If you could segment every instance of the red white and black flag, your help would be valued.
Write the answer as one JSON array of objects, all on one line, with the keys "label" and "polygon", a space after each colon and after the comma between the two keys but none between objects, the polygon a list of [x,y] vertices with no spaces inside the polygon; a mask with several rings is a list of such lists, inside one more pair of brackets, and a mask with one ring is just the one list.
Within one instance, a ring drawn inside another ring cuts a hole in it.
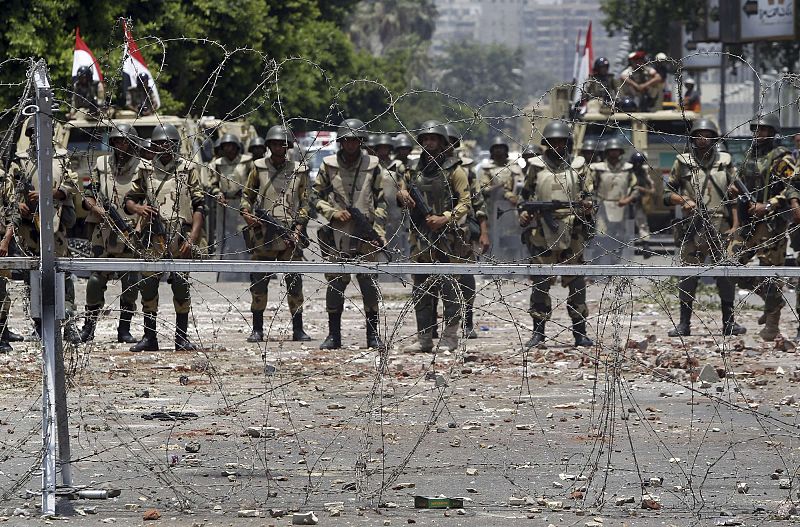
[{"label": "red white and black flag", "polygon": [[123,25],[125,36],[125,43],[123,63],[123,71],[125,75],[125,88],[136,88],[140,82],[145,83],[150,89],[153,110],[160,108],[160,99],[154,78],[152,74],[148,68],[127,24],[124,20]]},{"label": "red white and black flag", "polygon": [[80,35],[79,28],[76,27],[75,45],[73,54],[72,77],[75,78],[78,74],[80,67],[88,67],[92,71],[92,82],[103,82],[103,76],[98,62],[91,50],[83,40]]}]

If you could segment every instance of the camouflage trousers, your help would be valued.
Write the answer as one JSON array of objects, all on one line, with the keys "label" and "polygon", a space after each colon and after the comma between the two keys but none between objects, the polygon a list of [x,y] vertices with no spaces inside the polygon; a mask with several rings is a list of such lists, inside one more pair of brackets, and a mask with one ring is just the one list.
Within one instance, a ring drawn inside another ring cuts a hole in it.
[{"label": "camouflage trousers", "polygon": [[[543,265],[564,264],[579,265],[584,263],[583,254],[584,240],[581,236],[572,238],[568,247],[564,249],[541,247],[531,243],[536,238],[530,237],[527,245],[531,255],[530,260],[531,264]],[[534,320],[549,320],[552,314],[552,301],[549,288],[556,282],[556,277],[531,276],[533,282],[529,305],[529,313]],[[561,285],[568,288],[567,305],[567,310],[571,320],[575,323],[583,322],[589,315],[586,300],[586,284],[583,276],[561,276]]]},{"label": "camouflage trousers", "polygon": [[[679,229],[675,229],[675,244],[680,247],[680,259],[683,264],[690,265],[703,265],[708,259],[714,264],[722,264],[726,258],[726,248],[729,244],[729,236],[725,233],[731,225],[726,221],[719,224],[717,229],[707,231],[705,230],[689,235]],[[697,276],[681,278],[678,283],[678,291],[679,301],[683,304],[693,304],[699,281]],[[724,277],[715,277],[721,303],[726,304],[733,304],[735,299],[735,285],[732,279]]]},{"label": "camouflage trousers", "polygon": [[[728,255],[740,264],[745,265],[757,257],[761,266],[784,266],[787,246],[786,231],[786,224],[770,227],[768,222],[759,222],[752,236],[745,238],[738,236],[731,241],[728,247]],[[780,311],[785,304],[782,294],[781,285],[776,278],[768,278],[740,277],[735,282],[740,288],[752,291],[764,300],[764,313],[770,313]]]},{"label": "camouflage trousers", "polygon": [[8,292],[8,286],[11,276],[11,272],[8,270],[0,270],[0,320],[3,320],[7,318],[10,310],[11,302]]},{"label": "camouflage trousers", "polygon": [[[38,235],[35,235],[35,229],[30,222],[23,222],[15,228],[15,231],[17,244],[23,256],[27,256],[38,257],[40,253]],[[70,272],[65,275],[65,313],[68,318],[74,317],[76,313],[74,281]],[[71,257],[67,241],[65,230],[61,227],[54,235],[55,257]],[[25,283],[30,285],[30,277],[26,274]]]},{"label": "camouflage trousers", "polygon": [[[136,301],[138,296],[141,276],[138,272],[127,272],[120,274],[114,272],[94,271],[87,282],[86,291],[86,305],[94,307],[105,305],[105,297],[108,281],[118,277],[121,281],[122,291],[120,295],[120,311],[136,312]],[[108,251],[100,228],[95,228],[91,235],[92,245],[91,249],[93,257],[102,258],[138,258],[133,251],[127,248],[119,252],[118,250]]]},{"label": "camouflage trousers", "polygon": [[[326,309],[328,313],[340,313],[344,312],[345,291],[351,280],[351,274],[325,273],[325,278],[327,282],[326,297]],[[368,316],[379,312],[380,293],[376,276],[365,274],[355,274],[362,295],[364,312]],[[368,255],[354,254],[349,258],[342,256],[338,258],[329,258],[329,261],[346,263],[356,261],[364,262],[373,260],[377,257],[373,253]]]},{"label": "camouflage trousers", "polygon": [[[173,303],[176,314],[188,314],[191,309],[191,301],[189,277],[189,272],[171,272],[168,280],[173,294]],[[142,311],[146,314],[154,314],[158,313],[159,295],[159,284],[164,272],[143,272],[140,284]],[[194,253],[187,257],[173,254],[172,259],[190,259],[201,258],[205,255],[206,237],[202,234],[195,244]],[[191,226],[187,225],[182,226],[182,234],[180,239],[187,239]],[[169,247],[179,247],[178,243],[173,242]]]},{"label": "camouflage trousers", "polygon": [[[456,324],[460,322],[464,308],[464,299],[467,295],[463,292],[462,283],[466,280],[468,286],[471,280],[472,295],[474,299],[475,280],[473,276],[455,275],[413,275],[412,298],[414,305],[418,332],[430,334],[436,324],[438,299],[441,295],[445,325]],[[415,239],[412,250],[412,260],[416,263],[465,263],[472,260],[472,247],[460,238],[456,239],[452,239],[439,241],[436,246],[425,249],[421,246],[420,241]]]},{"label": "camouflage trousers", "polygon": [[[252,296],[251,307],[251,312],[262,312],[266,309],[268,298],[268,287],[270,280],[276,275],[272,273],[250,273],[250,291]],[[291,314],[301,313],[304,302],[302,275],[295,273],[284,273],[284,281],[287,289],[288,305]],[[299,261],[303,259],[302,249],[287,248],[282,250],[266,250],[262,249],[253,251],[251,255],[251,260],[258,261]]]}]

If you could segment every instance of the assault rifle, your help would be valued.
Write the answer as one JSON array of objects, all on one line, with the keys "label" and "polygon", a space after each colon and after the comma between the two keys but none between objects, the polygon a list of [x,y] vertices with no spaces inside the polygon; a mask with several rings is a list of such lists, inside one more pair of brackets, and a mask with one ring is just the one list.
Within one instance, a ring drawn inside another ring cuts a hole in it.
[{"label": "assault rifle", "polygon": [[34,228],[33,236],[38,239],[38,235],[40,227],[40,219],[38,211],[38,202],[35,207],[29,198],[29,194],[35,191],[31,177],[23,177],[19,182],[22,191],[25,204],[27,205],[31,215],[31,223],[33,224]]},{"label": "assault rifle", "polygon": [[553,211],[567,209],[582,208],[582,204],[579,202],[556,200],[548,201],[532,201],[523,201],[516,206],[519,212],[526,212],[530,215],[538,213],[546,225],[553,231],[558,231],[558,225],[553,216]]},{"label": "assault rifle", "polygon": [[[284,223],[272,215],[268,210],[261,208],[255,208],[253,214],[258,220],[264,228],[265,239],[268,243],[278,238],[282,239],[289,245],[294,246],[296,242],[294,235],[293,229],[286,227]],[[301,236],[301,243],[304,241]]]},{"label": "assault rifle", "polygon": [[106,212],[106,214],[115,228],[119,231],[126,235],[129,235],[134,232],[133,227],[122,217],[117,208],[112,205],[110,199],[103,197],[101,200],[102,205]]},{"label": "assault rifle", "polygon": [[391,262],[392,258],[390,253],[384,248],[382,239],[364,213],[356,207],[351,206],[346,209],[350,215],[355,224],[353,236],[360,240],[363,240],[371,243],[381,250]]},{"label": "assault rifle", "polygon": [[737,203],[737,207],[740,223],[744,229],[746,237],[752,235],[755,225],[754,219],[749,212],[750,205],[757,202],[756,198],[751,193],[743,181],[739,179],[737,179],[732,181],[738,192]]},{"label": "assault rifle", "polygon": [[420,232],[425,233],[429,231],[427,224],[427,217],[433,214],[432,210],[428,205],[422,193],[416,185],[410,184],[408,191],[410,196],[416,205],[410,210],[411,220]]}]

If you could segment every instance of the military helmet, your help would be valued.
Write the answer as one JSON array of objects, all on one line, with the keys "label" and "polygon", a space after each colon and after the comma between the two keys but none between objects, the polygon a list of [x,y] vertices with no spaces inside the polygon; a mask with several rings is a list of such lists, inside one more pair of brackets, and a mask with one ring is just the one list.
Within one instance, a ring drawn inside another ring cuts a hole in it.
[{"label": "military helmet", "polygon": [[280,141],[289,144],[294,142],[293,134],[291,132],[288,128],[282,125],[276,125],[271,127],[268,131],[266,135],[265,141],[267,142],[275,140],[276,141]]},{"label": "military helmet", "polygon": [[536,156],[541,154],[541,147],[538,145],[528,143],[523,149],[521,153],[521,157],[525,158],[526,157]]},{"label": "military helmet", "polygon": [[249,143],[248,148],[248,152],[252,153],[253,150],[257,147],[266,147],[266,143],[265,139],[259,136],[255,136]]},{"label": "military helmet", "polygon": [[137,130],[131,124],[125,123],[119,123],[111,128],[109,132],[109,141],[116,138],[123,138],[129,140],[129,141],[138,145],[140,140]]},{"label": "military helmet", "polygon": [[220,147],[225,144],[230,143],[235,144],[240,151],[242,151],[242,145],[239,137],[233,134],[229,133],[225,133],[219,139],[218,143]]},{"label": "military helmet", "polygon": [[595,60],[593,67],[593,70],[596,70],[602,67],[610,67],[610,62],[608,58],[604,57],[600,57]]},{"label": "military helmet", "polygon": [[392,138],[389,134],[376,134],[373,144],[373,147],[384,146],[382,145],[389,146],[394,149],[394,142]]},{"label": "military helmet", "polygon": [[605,141],[604,148],[604,152],[612,150],[625,150],[626,143],[619,137],[611,137]]},{"label": "military helmet", "polygon": [[407,134],[401,133],[396,135],[393,140],[395,149],[402,148],[413,148],[414,145],[410,137]]},{"label": "military helmet", "polygon": [[634,112],[639,108],[634,98],[629,96],[621,97],[617,103],[617,105],[620,111],[625,112]]},{"label": "military helmet", "polygon": [[91,67],[85,65],[79,67],[76,73],[76,77],[80,78],[81,77],[86,76],[91,77],[92,75]]},{"label": "military helmet", "polygon": [[694,121],[690,130],[690,136],[694,136],[697,132],[702,131],[709,131],[713,132],[715,137],[719,137],[719,129],[716,123],[710,119],[706,118],[701,118]]},{"label": "military helmet", "polygon": [[584,139],[580,149],[583,151],[597,151],[598,147],[598,142],[596,138],[590,137]]},{"label": "military helmet", "polygon": [[417,141],[421,141],[421,137],[424,135],[438,135],[444,139],[446,143],[449,141],[447,131],[444,125],[434,120],[428,120],[423,123],[420,127],[417,133]]},{"label": "military helmet", "polygon": [[691,77],[686,77],[684,80],[684,84],[694,86],[696,83],[696,81]]},{"label": "military helmet", "polygon": [[369,147],[374,147],[377,136],[376,134],[370,133],[369,133],[366,140],[364,144]]},{"label": "military helmet", "polygon": [[565,139],[570,140],[572,135],[570,127],[565,123],[561,121],[550,121],[544,128],[542,132],[542,144],[545,144],[547,140],[554,139]]},{"label": "military helmet", "polygon": [[368,139],[368,133],[366,129],[366,126],[363,121],[353,118],[343,120],[338,127],[337,132],[337,141],[347,138],[357,138],[363,140]]},{"label": "military helmet", "polygon": [[174,125],[168,123],[166,124],[160,124],[154,128],[150,139],[151,143],[159,141],[170,141],[174,144],[176,149],[180,146],[181,140],[180,133]]},{"label": "military helmet", "polygon": [[496,146],[500,146],[505,147],[506,150],[509,150],[509,147],[508,142],[504,137],[500,136],[495,136],[492,140],[489,148],[490,150]]},{"label": "military helmet", "polygon": [[445,123],[444,126],[447,132],[448,139],[451,144],[455,144],[460,143],[460,134],[453,124],[449,123]]},{"label": "military helmet", "polygon": [[629,161],[632,164],[636,167],[643,166],[647,161],[646,156],[642,153],[638,151],[634,151],[631,155]]},{"label": "military helmet", "polygon": [[781,127],[780,122],[778,116],[774,113],[767,114],[761,115],[755,119],[751,121],[750,126],[751,131],[755,131],[758,126],[768,127],[773,129],[777,135],[781,131]]},{"label": "military helmet", "polygon": [[720,140],[715,143],[715,148],[718,152],[722,152],[725,153],[729,152],[727,145],[724,140]]}]

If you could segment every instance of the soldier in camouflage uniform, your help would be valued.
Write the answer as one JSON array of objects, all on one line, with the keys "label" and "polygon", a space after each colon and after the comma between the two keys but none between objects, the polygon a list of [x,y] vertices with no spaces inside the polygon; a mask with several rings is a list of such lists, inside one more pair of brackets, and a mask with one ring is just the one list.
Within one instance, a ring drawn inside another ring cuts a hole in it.
[{"label": "soldier in camouflage uniform", "polygon": [[[775,113],[759,117],[751,123],[754,139],[753,145],[746,155],[745,160],[738,175],[757,202],[750,206],[749,215],[752,219],[746,225],[742,218],[742,229],[732,241],[729,248],[730,256],[744,266],[757,256],[761,266],[784,266],[787,243],[786,234],[788,225],[787,210],[798,196],[795,186],[795,167],[791,152],[786,148],[777,144],[775,138],[780,132],[780,123]],[[780,284],[774,279],[760,279],[745,277],[737,279],[739,287],[753,291],[764,300],[764,312],[758,323],[764,325],[759,334],[765,341],[773,341],[778,335],[781,310],[784,304]],[[738,190],[733,186],[728,192],[733,196],[738,196]]]},{"label": "soldier in camouflage uniform", "polygon": [[378,134],[375,139],[375,152],[381,166],[384,170],[382,178],[383,182],[384,200],[386,204],[386,220],[385,225],[387,250],[395,257],[405,259],[409,256],[408,235],[408,222],[402,208],[397,200],[397,192],[402,187],[401,181],[405,171],[405,165],[402,159],[390,157],[394,147],[395,142],[388,134]]},{"label": "soldier in camouflage uniform", "polygon": [[[408,167],[404,183],[405,188],[398,193],[398,200],[405,206],[411,209],[414,220],[413,208],[427,206],[431,212],[425,219],[419,218],[412,222],[411,233],[412,261],[420,263],[467,263],[472,255],[465,228],[471,205],[471,195],[467,171],[461,166],[461,160],[447,155],[450,145],[446,128],[436,121],[427,121],[422,125],[416,139],[423,149],[421,156]],[[462,297],[458,277],[414,275],[412,295],[416,314],[417,330],[416,342],[403,349],[408,352],[429,352],[433,350],[433,329],[436,324],[433,295],[440,291],[443,302],[445,327],[438,345],[441,350],[453,351],[458,347],[461,328]],[[408,191],[414,186],[422,199],[426,200],[424,204],[415,202]]]},{"label": "soldier in camouflage uniform", "polygon": [[612,113],[615,100],[618,94],[620,84],[613,74],[609,73],[610,63],[606,57],[598,57],[594,63],[592,73],[585,82],[582,88],[583,102],[594,100],[598,101],[600,105],[599,111],[606,113]]},{"label": "soldier in camouflage uniform", "polygon": [[584,138],[584,139],[581,145],[580,156],[584,158],[587,166],[591,165],[593,163],[602,161],[604,156],[602,152],[598,152],[599,142],[594,137]]},{"label": "soldier in camouflage uniform", "polygon": [[395,159],[406,165],[408,164],[408,158],[413,149],[414,145],[411,139],[407,134],[399,133],[393,138],[394,154]]},{"label": "soldier in camouflage uniform", "polygon": [[216,232],[214,237],[216,248],[215,254],[221,259],[243,259],[247,257],[247,251],[242,229],[244,226],[240,217],[241,199],[247,180],[253,169],[252,155],[242,153],[242,144],[238,137],[227,132],[219,140],[221,155],[213,160],[210,165],[210,194],[217,200],[216,211]]},{"label": "soldier in camouflage uniform", "polygon": [[259,160],[264,158],[266,154],[267,148],[265,140],[261,136],[257,136],[252,139],[248,145],[248,151],[251,156],[253,161]]},{"label": "soldier in camouflage uniform", "polygon": [[[34,119],[30,118],[25,134],[31,138],[30,146],[27,152],[17,152],[18,162],[11,165],[9,172],[9,183],[12,189],[8,198],[17,204],[10,211],[10,222],[13,226],[16,245],[22,256],[36,257],[40,255],[39,240],[39,179],[36,156],[36,142],[34,138]],[[65,151],[56,151],[52,162],[53,184],[52,194],[55,213],[53,220],[55,251],[55,257],[69,257],[70,253],[67,242],[67,230],[75,224],[76,220],[73,198],[77,190],[77,174],[69,169]],[[65,312],[67,319],[64,325],[64,340],[76,344],[80,342],[80,336],[75,328],[73,320],[76,314],[74,284],[71,273],[65,276]],[[37,335],[41,336],[41,319],[35,318],[34,323]]]},{"label": "soldier in camouflage uniform", "polygon": [[[91,234],[92,256],[98,258],[140,258],[140,250],[135,232],[135,217],[124,210],[124,197],[131,189],[140,162],[138,133],[135,128],[125,122],[111,129],[108,139],[113,153],[98,158],[91,175],[91,184],[84,190],[83,207],[90,212],[86,222],[92,226]],[[84,325],[80,334],[82,342],[88,342],[94,339],[96,323],[105,303],[105,294],[108,282],[116,273],[104,271],[93,271],[87,283],[86,292],[86,313]],[[131,320],[136,310],[140,276],[138,272],[124,272],[120,277],[122,288],[120,299],[120,316],[117,331],[117,342],[124,343],[138,342],[130,333]],[[127,230],[112,221],[108,211],[108,207],[113,207],[125,223]]]},{"label": "soldier in camouflage uniform", "polygon": [[490,147],[490,160],[481,167],[480,184],[486,203],[503,198],[516,205],[518,197],[515,192],[516,180],[523,177],[522,170],[516,162],[510,162],[508,157],[509,149],[507,141],[499,136],[494,138]]},{"label": "soldier in camouflage uniform", "polygon": [[628,59],[629,66],[620,74],[621,91],[623,95],[633,98],[637,103],[638,110],[642,112],[662,110],[664,80],[653,67],[645,63],[646,55],[643,51],[636,51],[629,54]]},{"label": "soldier in camouflage uniform", "polygon": [[[337,154],[325,157],[313,186],[312,205],[329,223],[320,230],[318,236],[323,255],[330,261],[374,261],[385,243],[385,232],[386,206],[383,190],[383,171],[377,158],[361,151],[361,146],[368,136],[364,123],[357,119],[347,119],[340,124],[336,136],[341,148]],[[319,349],[341,349],[341,319],[344,308],[344,292],[351,279],[349,274],[325,274],[328,285],[326,295],[326,307],[329,317],[329,333]],[[384,348],[378,334],[379,312],[379,290],[374,275],[356,274],[362,295],[366,320],[367,348]],[[365,233],[356,231],[359,227],[354,219],[350,209],[357,209],[366,217],[378,238],[371,241],[364,237]]]},{"label": "soldier in camouflage uniform", "polygon": [[[709,257],[714,264],[724,263],[728,238],[737,227],[737,220],[730,211],[727,201],[727,189],[736,177],[730,154],[716,152],[713,144],[720,139],[717,124],[708,119],[696,119],[690,132],[691,152],[678,156],[673,164],[668,182],[664,189],[663,202],[668,207],[681,206],[684,218],[673,227],[676,247],[680,247],[680,258],[682,263],[692,265],[702,265]],[[680,322],[674,329],[669,331],[669,336],[691,336],[690,326],[698,276],[681,278],[679,282]],[[721,302],[723,335],[739,335],[747,331],[734,321],[734,285],[731,279],[717,276],[716,281]]]},{"label": "soldier in camouflage uniform", "polygon": [[[205,255],[206,243],[203,229],[204,195],[196,164],[179,157],[181,138],[177,129],[171,123],[156,126],[151,135],[151,146],[156,152],[154,160],[140,164],[130,190],[125,197],[125,209],[128,214],[136,214],[141,218],[142,242],[146,258],[159,260],[163,258],[186,259],[200,258]],[[134,352],[159,350],[156,328],[161,272],[144,272],[141,287],[142,305],[144,317],[144,337],[130,349]],[[197,349],[187,338],[188,318],[191,307],[190,286],[187,273],[177,272],[171,274],[171,285],[176,316],[175,351],[189,351]]]},{"label": "soldier in camouflage uniform", "polygon": [[[272,155],[255,161],[246,183],[240,211],[246,223],[245,238],[253,261],[300,261],[303,257],[303,248],[306,244],[305,229],[309,219],[309,178],[306,165],[287,159],[287,152],[292,146],[293,136],[283,125],[271,127],[266,136],[266,143]],[[263,316],[267,303],[268,283],[274,275],[262,273],[250,273],[250,290],[252,295],[251,310],[253,319],[251,335],[247,338],[248,342],[263,342]],[[308,341],[312,338],[304,332],[302,310],[304,302],[302,276],[295,273],[285,273],[284,278],[293,328],[292,341]],[[281,222],[277,230],[274,225],[268,225],[259,219],[259,213],[268,212],[276,222]]]},{"label": "soldier in camouflage uniform", "polygon": [[[575,204],[569,208],[554,211],[547,222],[541,212],[533,215],[523,209],[519,216],[520,225],[524,228],[523,237],[531,256],[531,263],[541,265],[564,264],[582,264],[584,247],[591,234],[592,194],[593,190],[591,178],[587,176],[585,160],[581,157],[572,158],[569,154],[568,145],[572,138],[569,126],[559,120],[547,124],[543,131],[542,146],[546,148],[544,154],[531,160],[521,194],[522,199],[547,202],[557,200]],[[561,285],[568,287],[567,310],[572,321],[572,331],[576,346],[592,346],[593,342],[587,336],[586,321],[588,314],[585,279],[581,276],[570,277],[564,276]],[[533,320],[533,334],[526,347],[539,346],[545,339],[545,325],[552,313],[552,301],[548,290],[555,281],[554,277],[532,277],[533,282],[529,312]]]},{"label": "soldier in camouflage uniform", "polygon": [[72,108],[77,109],[79,108],[88,110],[89,113],[97,113],[104,98],[104,91],[103,84],[98,81],[94,81],[91,66],[82,66],[79,67],[73,80]]},{"label": "soldier in camouflage uniform", "polygon": [[[5,170],[0,169],[0,258],[10,255],[13,236],[13,229],[8,216],[11,210],[9,206],[14,201],[10,198],[13,187],[7,182]],[[11,276],[11,270],[0,270],[0,353],[13,351],[10,342],[22,341],[23,337],[12,331],[8,326],[8,319],[11,303],[8,293],[8,287]]]}]

